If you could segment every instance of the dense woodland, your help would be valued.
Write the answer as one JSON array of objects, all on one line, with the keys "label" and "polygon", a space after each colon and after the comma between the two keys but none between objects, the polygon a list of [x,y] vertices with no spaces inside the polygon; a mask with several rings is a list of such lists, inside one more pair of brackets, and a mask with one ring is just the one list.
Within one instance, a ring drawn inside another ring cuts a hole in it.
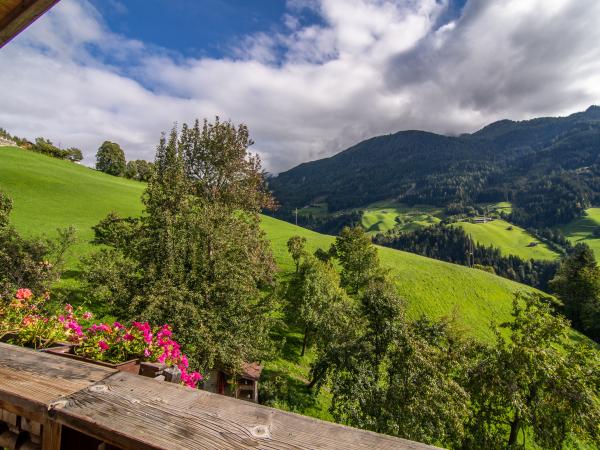
[{"label": "dense woodland", "polygon": [[406,131],[366,140],[332,157],[300,165],[269,180],[270,185],[282,206],[280,215],[287,220],[293,208],[307,206],[317,201],[326,202],[330,212],[361,207],[379,200],[393,199],[410,204],[430,204],[440,206],[455,204],[468,206],[480,202],[512,201],[514,207],[511,221],[526,227],[548,227],[568,222],[582,214],[583,210],[600,199],[600,107],[592,106],[587,111],[560,118],[542,118],[519,122],[506,120],[494,123],[475,133],[453,137],[418,131]]}]

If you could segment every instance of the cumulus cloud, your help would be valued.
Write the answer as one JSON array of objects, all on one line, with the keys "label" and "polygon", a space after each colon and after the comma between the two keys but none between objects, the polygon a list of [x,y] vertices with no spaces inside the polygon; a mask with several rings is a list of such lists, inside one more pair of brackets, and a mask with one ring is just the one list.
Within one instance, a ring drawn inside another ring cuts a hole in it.
[{"label": "cumulus cloud", "polygon": [[[81,146],[90,164],[96,149],[103,140],[117,141],[125,148],[128,158],[152,158],[160,132],[175,123],[216,116],[247,123],[268,171],[278,172],[306,160],[328,156],[367,137],[413,128],[449,133],[472,131],[488,122],[505,117],[520,119],[539,115],[564,114],[598,102],[600,95],[600,48],[593,43],[600,41],[600,3],[595,0],[500,0],[494,1],[470,0],[458,19],[447,12],[455,6],[439,0],[289,0],[280,31],[247,36],[232,48],[231,55],[221,58],[185,58],[176,52],[126,38],[111,31],[94,8],[84,1],[64,0],[0,52],[0,126],[25,137],[46,136],[65,146]],[[307,8],[321,20],[305,24],[297,17]]]}]

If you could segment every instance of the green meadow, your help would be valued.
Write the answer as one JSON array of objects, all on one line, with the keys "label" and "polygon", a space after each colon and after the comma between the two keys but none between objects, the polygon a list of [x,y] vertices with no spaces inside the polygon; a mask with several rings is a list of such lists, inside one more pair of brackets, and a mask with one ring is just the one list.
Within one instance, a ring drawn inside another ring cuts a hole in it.
[{"label": "green meadow", "polygon": [[590,208],[585,211],[585,215],[560,228],[567,238],[574,244],[581,242],[587,244],[593,250],[597,260],[600,260],[600,238],[594,236],[593,233],[595,228],[600,226],[600,208]]},{"label": "green meadow", "polygon": [[[4,147],[0,149],[0,188],[12,197],[14,204],[12,220],[17,229],[27,235],[40,235],[55,236],[57,228],[73,225],[77,229],[78,243],[72,248],[67,268],[76,277],[79,257],[94,250],[89,242],[93,235],[91,227],[112,210],[124,215],[138,216],[142,211],[141,196],[145,187],[143,183],[110,176],[86,167],[20,149]],[[456,314],[473,335],[483,339],[492,338],[488,328],[491,320],[501,321],[508,320],[513,293],[518,290],[530,291],[531,288],[488,273],[387,248],[379,248],[381,261],[389,270],[406,302],[409,313],[414,317],[425,314],[435,317]],[[287,251],[286,241],[293,235],[300,235],[307,238],[309,249],[328,248],[335,239],[331,236],[324,235],[263,215],[262,227],[271,243],[274,255],[283,277],[293,270],[293,262]],[[433,209],[426,213],[433,217]],[[398,205],[398,211],[403,211],[403,207]]]},{"label": "green meadow", "polygon": [[[559,254],[543,243],[539,241],[528,232],[522,228],[501,219],[497,219],[490,222],[483,223],[460,222],[455,225],[462,227],[476,241],[486,246],[494,246],[499,248],[503,255],[515,255],[524,259],[554,260],[559,258]],[[530,246],[531,243],[535,243],[535,246]]]},{"label": "green meadow", "polygon": [[373,235],[393,229],[404,231],[412,231],[418,228],[432,225],[440,222],[443,217],[443,209],[428,205],[419,205],[409,206],[402,204],[391,202],[378,202],[370,205],[364,210],[362,218],[361,224],[368,234]]}]

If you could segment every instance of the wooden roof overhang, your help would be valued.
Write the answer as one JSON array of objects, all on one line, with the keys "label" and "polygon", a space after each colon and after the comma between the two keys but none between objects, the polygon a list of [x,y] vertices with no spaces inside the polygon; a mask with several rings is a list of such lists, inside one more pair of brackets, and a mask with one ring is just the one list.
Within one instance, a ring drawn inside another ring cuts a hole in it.
[{"label": "wooden roof overhang", "polygon": [[0,0],[0,49],[12,39],[57,3],[60,0]]}]

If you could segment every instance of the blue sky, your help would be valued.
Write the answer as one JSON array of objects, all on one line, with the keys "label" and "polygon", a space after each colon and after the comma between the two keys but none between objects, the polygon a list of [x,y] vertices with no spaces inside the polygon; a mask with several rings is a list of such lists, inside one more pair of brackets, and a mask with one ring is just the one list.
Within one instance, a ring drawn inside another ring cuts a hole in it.
[{"label": "blue sky", "polygon": [[236,41],[249,34],[276,29],[281,29],[282,17],[286,11],[286,2],[281,0],[181,0],[177,1],[163,0],[93,0],[92,3],[113,31],[144,42],[176,51],[186,56],[197,57],[206,56],[219,58],[228,55]]},{"label": "blue sky", "polygon": [[[187,57],[208,57],[219,58],[232,56],[232,51],[238,42],[247,36],[260,32],[286,32],[285,15],[291,15],[305,26],[321,23],[320,17],[309,8],[290,6],[290,2],[282,0],[100,0],[91,0],[91,4],[99,11],[111,30],[137,40],[175,51]],[[440,15],[438,26],[458,18],[466,0],[452,0],[444,13]]]},{"label": "blue sky", "polygon": [[160,133],[179,123],[217,116],[247,125],[266,169],[276,173],[308,160],[329,156],[369,137],[412,128],[447,134],[469,133],[495,120],[506,118],[518,120],[539,116],[564,115],[600,102],[600,3],[595,0],[250,0],[63,0],[0,51],[0,127],[31,140],[40,135],[83,150],[86,164],[93,164],[97,148],[104,140],[119,141],[129,159],[152,159]]}]

